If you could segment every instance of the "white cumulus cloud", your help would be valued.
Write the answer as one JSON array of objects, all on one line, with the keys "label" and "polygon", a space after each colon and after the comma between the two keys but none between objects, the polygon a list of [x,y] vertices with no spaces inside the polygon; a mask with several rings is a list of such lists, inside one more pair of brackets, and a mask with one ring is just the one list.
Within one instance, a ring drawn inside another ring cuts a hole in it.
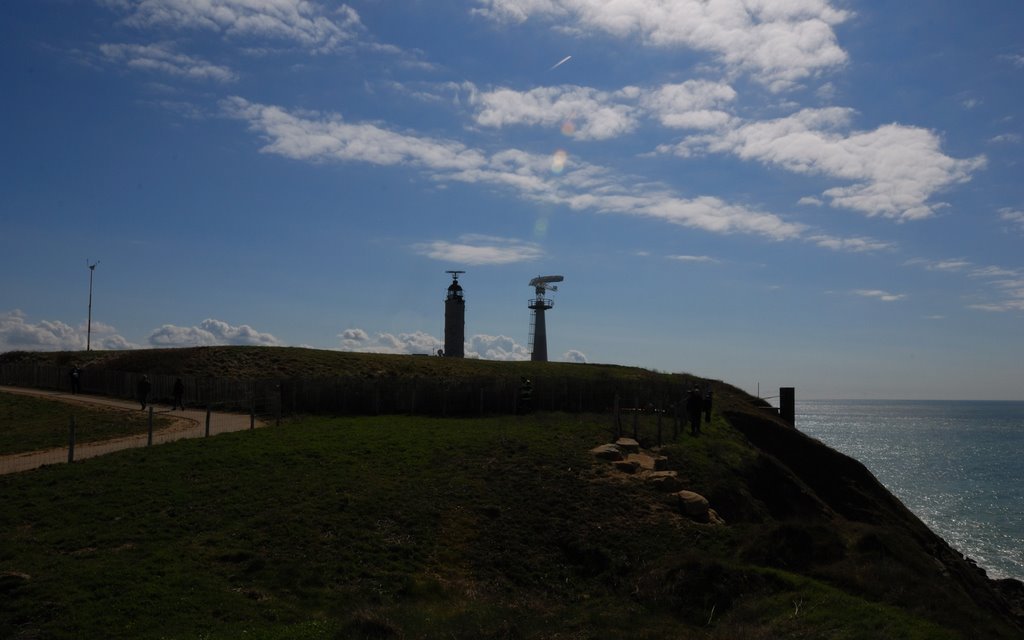
[{"label": "white cumulus cloud", "polygon": [[458,237],[458,242],[438,241],[417,244],[412,247],[418,253],[434,259],[456,264],[475,265],[486,265],[509,264],[533,261],[543,256],[543,250],[536,244],[513,239],[471,234],[466,234]]},{"label": "white cumulus cloud", "polygon": [[468,338],[465,347],[466,356],[489,360],[516,361],[527,360],[531,357],[526,347],[518,343],[513,339],[504,335],[494,336],[478,334]]},{"label": "white cumulus cloud", "polygon": [[632,106],[615,102],[613,95],[590,88],[575,86],[541,87],[522,92],[504,88],[470,94],[470,104],[477,109],[475,119],[478,125],[498,128],[514,124],[550,126],[561,126],[567,134],[577,138],[598,140],[612,138],[631,132],[637,125],[637,109]]},{"label": "white cumulus cloud", "polygon": [[148,338],[148,343],[155,347],[169,347],[235,345],[281,346],[282,342],[269,333],[262,333],[245,324],[236,326],[216,319],[205,319],[198,326],[184,327],[169,324],[165,324],[153,331]]},{"label": "white cumulus cloud", "polygon": [[[681,197],[664,186],[647,183],[576,159],[571,156],[548,156],[511,148],[489,154],[454,141],[389,130],[370,123],[347,123],[338,114],[292,111],[275,106],[261,105],[236,97],[221,102],[226,114],[247,122],[250,129],[266,141],[262,151],[309,162],[362,162],[381,165],[407,165],[420,169],[433,180],[495,185],[509,190],[521,198],[543,204],[567,206],[573,210],[644,217],[718,234],[743,233],[762,236],[774,240],[804,239],[810,228],[751,206],[730,203],[714,196]],[[457,247],[439,246],[431,248],[440,255]],[[847,245],[860,248],[860,243],[852,242]]]},{"label": "white cumulus cloud", "polygon": [[101,52],[108,60],[125,65],[132,69],[146,71],[154,71],[195,80],[211,80],[221,82],[229,82],[237,80],[236,74],[228,67],[216,65],[199,58],[175,52],[170,44],[137,45],[133,44],[103,44],[99,47]]},{"label": "white cumulus cloud", "polygon": [[636,129],[642,118],[655,118],[666,127],[705,130],[721,127],[730,121],[732,115],[720,109],[735,99],[736,93],[729,84],[702,80],[689,80],[678,84],[668,84],[653,88],[630,86],[614,91],[601,91],[593,88],[570,85],[539,87],[524,91],[502,88],[484,91],[467,82],[458,89],[469,91],[468,104],[475,109],[474,120],[480,126],[499,128],[514,125],[559,127],[564,134],[579,140],[604,140],[628,134]]},{"label": "white cumulus cloud", "polygon": [[336,4],[330,12],[322,3],[305,0],[100,0],[101,3],[123,14],[123,22],[130,26],[142,28],[164,28],[213,31],[234,38],[254,38],[289,41],[314,52],[332,51],[354,40],[363,30],[357,11],[344,4]]},{"label": "white cumulus cloud", "polygon": [[952,158],[941,151],[940,138],[935,132],[918,127],[890,124],[868,131],[850,131],[851,109],[834,107],[822,109],[805,109],[789,116],[773,120],[738,123],[713,133],[691,136],[676,147],[660,147],[660,151],[672,151],[688,158],[696,151],[732,154],[742,159],[778,166],[796,173],[825,176],[853,183],[828,189],[821,194],[835,207],[849,208],[871,216],[882,216],[903,221],[930,217],[942,204],[931,201],[933,196],[952,185],[970,180],[972,174],[986,165],[984,155],[966,159]]},{"label": "white cumulus cloud", "polygon": [[848,56],[838,45],[833,27],[847,20],[851,14],[823,0],[479,0],[476,13],[496,20],[521,22],[534,18],[542,19],[581,35],[602,34],[624,39],[635,38],[650,46],[688,49],[710,53],[727,67],[752,74],[754,79],[777,91],[786,89],[815,74],[844,65]]},{"label": "white cumulus cloud", "polygon": [[[436,354],[444,345],[441,339],[421,331],[395,334],[383,332],[371,334],[360,328],[348,328],[338,334],[341,349],[347,351],[400,354]],[[478,334],[468,337],[464,345],[464,351],[467,358],[507,361],[530,359],[530,354],[526,347],[509,337],[501,335],[495,336],[483,334]]]},{"label": "white cumulus cloud", "polygon": [[91,349],[104,350],[131,349],[139,347],[118,334],[115,328],[99,322],[93,322],[91,328],[84,326],[75,327],[58,320],[30,321],[24,312],[17,310],[0,313],[0,350],[55,351],[85,350],[88,344]]},{"label": "white cumulus cloud", "polygon": [[852,292],[853,294],[864,297],[873,298],[883,301],[888,302],[898,301],[905,298],[905,294],[895,294],[882,290],[877,290],[859,289]]},{"label": "white cumulus cloud", "polygon": [[587,356],[583,353],[577,350],[569,350],[562,355],[562,360],[566,362],[586,364],[588,361]]}]

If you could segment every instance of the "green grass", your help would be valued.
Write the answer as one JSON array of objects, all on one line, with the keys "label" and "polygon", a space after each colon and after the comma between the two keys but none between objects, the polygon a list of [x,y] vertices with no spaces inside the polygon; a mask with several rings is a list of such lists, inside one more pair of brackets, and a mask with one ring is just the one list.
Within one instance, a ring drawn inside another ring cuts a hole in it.
[{"label": "green grass", "polygon": [[[781,424],[756,399],[714,380],[715,418],[702,436],[671,439],[672,421],[663,422],[664,452],[686,487],[705,495],[728,524],[715,527],[683,519],[671,499],[591,458],[587,450],[612,438],[611,416],[542,414],[461,420],[401,416],[300,419],[272,428],[119,453],[0,478],[0,638],[33,638],[696,638],[746,640],[785,638],[1018,638],[1021,633],[990,582],[904,508],[858,464]],[[586,381],[627,405],[668,400],[698,379],[619,366],[469,360],[345,353],[289,348],[214,347],[116,352],[4,353],[0,364],[39,364],[244,380],[294,378],[482,380]],[[642,417],[638,435],[646,447],[657,441],[654,418]],[[45,430],[47,407],[28,410],[42,419],[32,430]],[[622,430],[632,436],[631,413]],[[67,439],[64,416],[58,443]]]},{"label": "green grass", "polygon": [[[308,419],[273,428],[122,452],[79,463],[0,477],[0,637],[9,638],[556,638],[952,638],[960,636],[911,613],[815,578],[744,561],[744,546],[767,525],[750,522],[719,527],[684,521],[665,498],[592,459],[587,450],[610,438],[607,416],[540,415],[472,420],[448,420],[401,417]],[[725,494],[741,492],[735,468],[754,464],[756,457],[718,417],[709,434],[697,439],[685,436],[666,450],[694,490]]]},{"label": "green grass", "polygon": [[[146,432],[148,428],[148,416],[147,412],[68,403],[49,399],[0,392],[0,455],[5,455],[66,446],[69,440],[69,429],[71,418],[75,420],[76,442],[91,442]],[[153,420],[154,430],[171,425],[171,419],[155,414]]]}]

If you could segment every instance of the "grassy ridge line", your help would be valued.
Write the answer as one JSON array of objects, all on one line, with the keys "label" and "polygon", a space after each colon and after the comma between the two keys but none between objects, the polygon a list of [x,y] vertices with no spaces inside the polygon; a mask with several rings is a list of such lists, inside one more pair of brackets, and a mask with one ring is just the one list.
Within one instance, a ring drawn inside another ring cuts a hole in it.
[{"label": "grassy ridge line", "polygon": [[[637,387],[682,389],[693,384],[702,384],[708,380],[686,373],[661,373],[640,368],[616,365],[444,358],[435,357],[348,352],[288,347],[217,346],[187,348],[116,351],[33,352],[17,351],[0,354],[0,364],[36,364],[67,367],[74,365],[124,372],[246,380],[355,378],[362,380],[384,379],[395,380],[422,379],[441,380],[520,379],[563,378],[586,382],[612,383],[626,392]],[[730,409],[759,411],[758,407],[768,404],[724,382],[713,380],[717,406]]]},{"label": "grassy ridge line", "polygon": [[[443,420],[405,417],[314,419],[274,429],[119,453],[97,460],[0,478],[6,508],[0,514],[0,637],[263,638],[654,638],[675,637],[753,639],[784,637],[875,638],[954,638],[958,635],[900,609],[842,590],[819,579],[749,563],[737,551],[760,530],[752,525],[716,527],[684,521],[662,497],[590,458],[588,448],[607,439],[607,422],[602,417],[541,415],[473,420]],[[737,476],[724,472],[757,456],[719,419],[708,436],[672,449],[693,488],[706,491]]]},{"label": "grassy ridge line", "polygon": [[62,366],[77,365],[132,372],[246,379],[262,379],[283,377],[318,378],[348,377],[371,378],[462,377],[470,378],[531,375],[538,373],[582,379],[616,379],[624,382],[654,380],[667,375],[640,368],[616,365],[468,359],[336,351],[291,347],[217,346],[205,347],[119,351],[9,352],[0,354],[0,364],[34,363]]}]

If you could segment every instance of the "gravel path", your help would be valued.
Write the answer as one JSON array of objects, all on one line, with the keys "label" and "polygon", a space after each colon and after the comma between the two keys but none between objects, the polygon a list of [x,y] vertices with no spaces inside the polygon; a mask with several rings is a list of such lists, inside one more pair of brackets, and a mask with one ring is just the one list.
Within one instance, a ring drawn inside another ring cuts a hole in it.
[{"label": "gravel path", "polygon": [[[161,444],[187,438],[204,437],[206,432],[206,410],[189,409],[172,411],[168,405],[153,405],[154,414],[159,414],[174,419],[174,424],[153,432],[153,445]],[[68,446],[50,449],[0,456],[0,474],[14,473],[31,470],[45,465],[68,463]],[[82,394],[72,395],[67,393],[18,387],[0,386],[0,391],[7,393],[29,395],[74,404],[87,404],[139,411],[139,402]],[[75,443],[73,460],[77,461],[125,449],[147,446],[148,433],[142,433],[102,441]],[[250,429],[250,416],[245,414],[210,412],[210,435]],[[253,426],[262,427],[267,424],[257,418]]]}]

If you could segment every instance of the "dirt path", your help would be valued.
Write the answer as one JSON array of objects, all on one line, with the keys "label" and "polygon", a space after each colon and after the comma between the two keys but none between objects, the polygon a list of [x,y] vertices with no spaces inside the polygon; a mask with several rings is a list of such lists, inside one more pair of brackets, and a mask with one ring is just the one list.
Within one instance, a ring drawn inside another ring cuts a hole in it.
[{"label": "dirt path", "polygon": [[[174,419],[173,425],[153,432],[153,445],[162,444],[182,439],[204,437],[206,433],[206,411],[191,409],[172,411],[168,405],[153,405],[153,413]],[[47,464],[68,463],[68,446],[50,449],[0,456],[0,474],[14,473],[31,470]],[[0,391],[7,393],[29,395],[72,404],[86,404],[120,409],[139,410],[139,404],[135,402],[81,394],[73,395],[67,393],[18,387],[0,386]],[[75,443],[73,460],[77,461],[102,455],[116,451],[147,446],[148,433],[142,433],[100,441]],[[250,415],[219,412],[211,412],[209,434],[213,435],[250,429]],[[267,425],[257,418],[253,426],[259,428]]]}]

